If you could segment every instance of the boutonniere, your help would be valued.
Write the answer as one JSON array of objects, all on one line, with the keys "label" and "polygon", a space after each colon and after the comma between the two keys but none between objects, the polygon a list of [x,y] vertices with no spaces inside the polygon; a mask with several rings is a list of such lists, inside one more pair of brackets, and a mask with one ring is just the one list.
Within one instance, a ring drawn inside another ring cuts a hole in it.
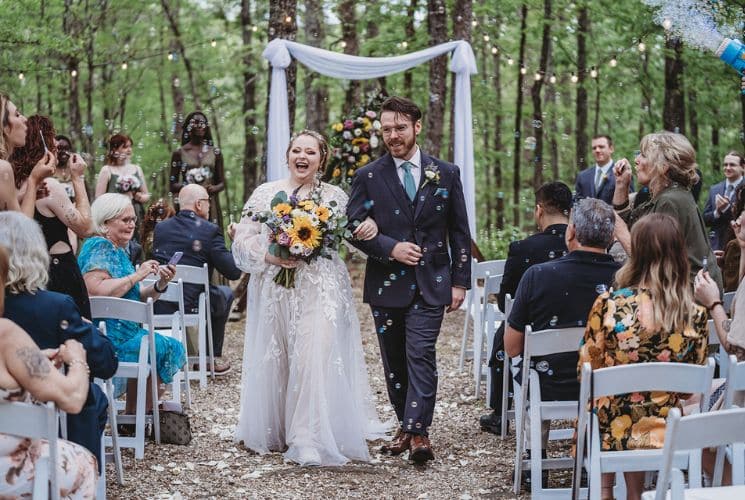
[{"label": "boutonniere", "polygon": [[439,168],[433,163],[424,166],[423,171],[425,178],[424,182],[422,183],[422,187],[426,186],[429,182],[435,185],[438,185],[440,181],[440,175]]}]

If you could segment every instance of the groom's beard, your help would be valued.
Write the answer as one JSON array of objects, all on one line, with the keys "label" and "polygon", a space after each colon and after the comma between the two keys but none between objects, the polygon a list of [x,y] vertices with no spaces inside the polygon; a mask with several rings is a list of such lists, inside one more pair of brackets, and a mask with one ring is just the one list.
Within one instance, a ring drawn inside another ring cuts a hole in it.
[{"label": "groom's beard", "polygon": [[391,155],[397,158],[403,158],[407,156],[412,150],[416,144],[416,135],[414,135],[410,138],[398,138],[392,141],[389,141],[385,143],[387,149]]}]

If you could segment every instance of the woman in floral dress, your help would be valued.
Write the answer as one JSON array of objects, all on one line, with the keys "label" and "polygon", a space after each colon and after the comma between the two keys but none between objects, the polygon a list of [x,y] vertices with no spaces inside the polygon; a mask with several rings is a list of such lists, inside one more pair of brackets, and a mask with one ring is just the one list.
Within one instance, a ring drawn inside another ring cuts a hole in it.
[{"label": "woman in floral dress", "polygon": [[[676,220],[667,214],[650,214],[638,220],[631,230],[631,255],[626,263],[616,274],[617,290],[599,296],[590,313],[585,334],[579,350],[578,372],[586,361],[596,369],[633,363],[656,362],[672,362],[702,364],[706,361],[708,333],[706,309],[695,304],[689,280],[689,266],[683,237]],[[601,450],[618,450],[660,448],[664,446],[665,418],[670,408],[681,406],[679,394],[660,392],[635,393],[612,397],[601,397],[594,402],[600,426]],[[625,473],[628,498],[641,498],[644,472]],[[612,498],[612,474],[603,474],[603,498]]]}]

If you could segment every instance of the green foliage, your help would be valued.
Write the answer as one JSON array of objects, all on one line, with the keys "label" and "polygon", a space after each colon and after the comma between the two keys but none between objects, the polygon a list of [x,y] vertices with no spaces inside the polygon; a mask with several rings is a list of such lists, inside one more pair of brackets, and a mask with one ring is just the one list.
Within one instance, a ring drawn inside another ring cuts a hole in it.
[{"label": "green foliage", "polygon": [[506,259],[510,243],[526,238],[527,234],[514,226],[509,225],[502,229],[498,229],[492,226],[489,230],[484,229],[480,230],[478,240],[479,248],[486,260],[495,260]]}]

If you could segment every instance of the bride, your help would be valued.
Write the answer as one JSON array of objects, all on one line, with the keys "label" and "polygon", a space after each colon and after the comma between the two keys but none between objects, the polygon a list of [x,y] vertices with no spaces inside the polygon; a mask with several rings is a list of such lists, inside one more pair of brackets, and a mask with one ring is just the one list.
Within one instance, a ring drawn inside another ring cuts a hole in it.
[{"label": "bride", "polygon": [[[238,267],[251,275],[249,285],[239,421],[234,440],[261,454],[285,450],[285,458],[302,465],[340,465],[352,460],[369,460],[366,439],[384,438],[386,427],[378,420],[369,385],[350,279],[343,261],[335,253],[332,259],[318,258],[309,263],[279,258],[268,253],[268,227],[245,216],[237,226],[232,249]],[[290,178],[263,184],[257,187],[246,204],[244,213],[268,210],[272,199],[280,190],[290,195],[294,192],[299,199],[308,198],[313,190],[319,190],[324,204],[335,200],[343,214],[348,197],[340,188],[317,181],[317,173],[322,172],[329,154],[329,147],[324,137],[317,132],[304,130],[292,137],[287,153]],[[275,284],[273,279],[281,267],[296,268],[295,288],[288,288]],[[356,238],[369,239],[377,235],[377,227],[371,219],[362,223],[355,232]]]}]

